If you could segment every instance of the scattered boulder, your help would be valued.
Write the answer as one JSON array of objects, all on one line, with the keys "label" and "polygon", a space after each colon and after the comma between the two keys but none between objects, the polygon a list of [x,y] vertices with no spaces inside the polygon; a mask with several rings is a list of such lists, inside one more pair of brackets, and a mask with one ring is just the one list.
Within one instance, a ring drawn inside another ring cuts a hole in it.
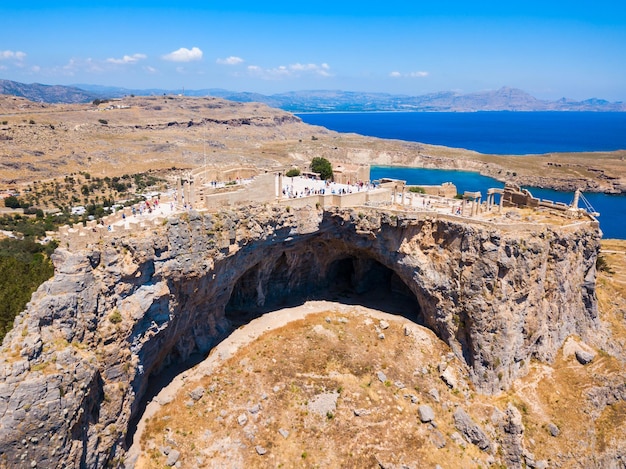
[{"label": "scattered boulder", "polygon": [[450,436],[451,439],[458,445],[463,448],[467,447],[466,446],[466,443],[461,434],[457,432],[453,432]]},{"label": "scattered boulder", "polygon": [[453,414],[453,418],[455,426],[471,443],[477,446],[484,451],[488,451],[493,447],[491,442],[485,433],[460,406]]},{"label": "scattered boulder", "polygon": [[378,379],[382,382],[384,383],[387,379],[386,375],[381,371],[378,371],[377,374]]},{"label": "scattered boulder", "polygon": [[438,390],[436,388],[432,388],[428,393],[433,399],[436,402],[440,402],[440,398]]},{"label": "scattered boulder", "polygon": [[430,406],[426,405],[420,405],[418,408],[418,414],[420,419],[422,423],[427,423],[433,421],[435,417],[434,411],[433,410]]},{"label": "scattered boulder", "polygon": [[194,401],[198,401],[199,400],[203,397],[205,390],[202,386],[198,386],[189,393],[189,395]]},{"label": "scattered boulder", "polygon": [[248,412],[253,415],[255,415],[260,412],[261,408],[261,405],[258,403],[248,409]]},{"label": "scattered boulder", "polygon": [[446,446],[446,439],[444,435],[438,430],[434,429],[430,435],[430,438],[429,436],[431,442],[436,448],[440,449]]},{"label": "scattered boulder", "polygon": [[278,431],[282,437],[286,439],[289,435],[289,431],[286,430],[281,428]]},{"label": "scattered boulder", "polygon": [[452,367],[446,367],[444,371],[440,374],[440,377],[449,388],[454,389],[458,387],[458,383],[456,378],[452,369]]},{"label": "scattered boulder", "polygon": [[238,424],[242,426],[246,424],[248,420],[247,414],[243,413],[242,414],[238,416],[237,420]]},{"label": "scattered boulder", "polygon": [[255,448],[258,455],[264,455],[267,453],[267,449],[260,445],[255,446]]},{"label": "scattered boulder", "polygon": [[553,424],[555,423],[550,422],[547,426],[547,428],[552,437],[556,437],[560,435],[560,430],[557,425]]},{"label": "scattered boulder", "polygon": [[177,450],[171,450],[167,456],[166,465],[171,467],[172,466],[176,465],[180,456],[180,452]]},{"label": "scattered boulder", "polygon": [[585,365],[589,364],[595,358],[595,354],[591,352],[581,349],[579,349],[575,351],[575,355],[577,360],[580,364]]}]

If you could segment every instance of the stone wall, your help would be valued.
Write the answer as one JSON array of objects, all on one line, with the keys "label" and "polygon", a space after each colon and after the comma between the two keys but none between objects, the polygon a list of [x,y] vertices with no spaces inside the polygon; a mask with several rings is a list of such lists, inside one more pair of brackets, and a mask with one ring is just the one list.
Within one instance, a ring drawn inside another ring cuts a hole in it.
[{"label": "stone wall", "polygon": [[59,237],[60,246],[67,249],[78,250],[101,244],[108,239],[112,239],[121,236],[143,236],[146,231],[165,223],[165,217],[159,217],[142,220],[130,221],[130,209],[124,209],[123,212],[128,214],[129,221],[122,224],[114,224],[122,220],[121,213],[115,216],[105,217],[99,222],[95,220],[86,222],[86,224],[78,223],[71,226],[64,226],[59,228],[58,235],[55,232],[54,235]]},{"label": "stone wall", "polygon": [[439,197],[454,198],[457,194],[457,187],[452,183],[448,182],[440,185],[421,185],[415,187],[420,187],[424,189],[425,194],[439,196]]},{"label": "stone wall", "polygon": [[207,190],[196,195],[202,208],[212,211],[218,210],[227,207],[257,203],[264,203],[275,202],[278,197],[277,176],[273,173],[266,173],[254,177],[249,184],[244,184],[233,186],[221,192]]},{"label": "stone wall", "polygon": [[428,212],[396,212],[368,207],[322,210],[308,205],[300,209],[260,205],[202,214],[190,210],[134,237],[121,232],[86,250],[60,248],[54,253],[55,276],[40,287],[5,339],[0,357],[0,463],[9,467],[102,467],[122,453],[129,421],[140,412],[140,399],[147,390],[149,376],[171,363],[181,362],[195,352],[207,352],[230,330],[225,311],[234,296],[258,305],[275,295],[304,295],[324,291],[334,264],[348,261],[357,272],[374,262],[388,268],[408,289],[419,313],[413,320],[432,329],[468,366],[470,378],[480,392],[491,393],[508,388],[515,379],[525,374],[532,360],[551,362],[567,336],[574,334],[591,341],[598,324],[595,290],[595,266],[600,236],[596,222],[580,221],[564,226],[536,225],[499,225]]}]

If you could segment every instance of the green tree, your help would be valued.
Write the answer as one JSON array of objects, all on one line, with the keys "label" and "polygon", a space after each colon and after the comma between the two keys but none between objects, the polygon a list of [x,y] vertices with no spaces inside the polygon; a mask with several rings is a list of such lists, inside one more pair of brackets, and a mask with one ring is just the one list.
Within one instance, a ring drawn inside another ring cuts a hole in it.
[{"label": "green tree", "polygon": [[300,176],[301,172],[300,169],[296,168],[291,168],[286,172],[286,176],[289,177],[293,177]]},{"label": "green tree", "polygon": [[332,166],[330,162],[326,159],[322,157],[314,157],[311,162],[311,166],[310,167],[312,171],[319,174],[322,180],[327,180],[332,179],[333,175]]},{"label": "green tree", "polygon": [[4,203],[5,207],[14,209],[16,208],[20,208],[20,202],[18,198],[14,196],[9,196],[4,199]]},{"label": "green tree", "polygon": [[[50,251],[45,247],[31,240],[2,239],[0,243],[0,342],[12,327],[15,316],[23,310],[30,299],[33,292],[37,289],[39,285],[52,276],[54,268],[48,256]],[[55,249],[56,244],[50,247]]]}]

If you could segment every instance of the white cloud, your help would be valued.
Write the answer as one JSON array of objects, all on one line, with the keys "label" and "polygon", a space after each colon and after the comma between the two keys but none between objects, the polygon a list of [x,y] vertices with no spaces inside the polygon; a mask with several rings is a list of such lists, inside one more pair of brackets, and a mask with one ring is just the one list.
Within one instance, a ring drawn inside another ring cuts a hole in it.
[{"label": "white cloud", "polygon": [[332,76],[329,65],[325,63],[319,64],[314,64],[310,63],[306,64],[298,63],[297,63],[286,66],[282,65],[274,68],[267,69],[254,65],[247,66],[248,72],[252,75],[268,80],[279,80],[285,78],[297,78],[306,75],[315,75],[323,77],[328,77]]},{"label": "white cloud", "polygon": [[85,72],[98,74],[106,71],[108,67],[103,66],[103,62],[95,60],[91,58],[84,59],[78,58],[72,58],[60,69],[56,68],[52,70],[56,71],[68,76],[73,76],[77,73]]},{"label": "white cloud", "polygon": [[162,55],[163,60],[171,61],[176,62],[186,62],[197,61],[202,59],[203,53],[198,47],[193,47],[192,49],[182,48],[179,49],[163,56]]},{"label": "white cloud", "polygon": [[133,64],[139,61],[139,60],[143,60],[147,58],[148,57],[144,54],[136,53],[131,56],[127,55],[124,55],[121,59],[111,58],[107,59],[106,61],[107,63],[118,64]]},{"label": "white cloud", "polygon": [[157,69],[153,67],[149,66],[145,66],[144,69],[145,70],[150,73],[156,73],[157,71]]},{"label": "white cloud", "polygon": [[236,56],[230,56],[228,57],[223,59],[219,58],[215,62],[222,65],[237,65],[244,62],[245,61],[241,58]]},{"label": "white cloud", "polygon": [[3,50],[5,51],[0,51],[0,60],[13,60],[22,61],[26,57],[26,53],[19,51]]},{"label": "white cloud", "polygon": [[404,74],[400,72],[396,71],[393,71],[389,73],[389,77],[394,78],[421,78],[429,76],[429,72],[425,71],[418,71],[406,73]]}]

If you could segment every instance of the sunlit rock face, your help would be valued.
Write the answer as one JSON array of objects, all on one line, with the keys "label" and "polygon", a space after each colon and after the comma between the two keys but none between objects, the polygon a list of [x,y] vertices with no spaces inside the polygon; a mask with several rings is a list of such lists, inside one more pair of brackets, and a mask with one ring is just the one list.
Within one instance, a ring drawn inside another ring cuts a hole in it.
[{"label": "sunlit rock face", "polygon": [[102,467],[122,453],[130,423],[141,411],[140,401],[148,389],[148,378],[169,365],[184,361],[196,352],[207,353],[231,328],[275,307],[297,304],[310,298],[374,298],[381,302],[402,300],[402,314],[433,330],[468,366],[471,380],[479,392],[490,393],[509,387],[514,379],[525,374],[531,358],[550,363],[568,334],[590,337],[598,326],[594,268],[601,238],[596,225],[583,223],[568,229],[544,226],[510,227],[467,221],[441,216],[394,213],[372,208],[353,210],[284,209],[258,206],[212,214],[186,213],[145,234],[111,240],[95,249],[79,252],[57,251],[55,255],[56,276],[41,286],[3,344],[0,390],[0,447],[2,463],[16,468],[36,461],[39,467]]}]

